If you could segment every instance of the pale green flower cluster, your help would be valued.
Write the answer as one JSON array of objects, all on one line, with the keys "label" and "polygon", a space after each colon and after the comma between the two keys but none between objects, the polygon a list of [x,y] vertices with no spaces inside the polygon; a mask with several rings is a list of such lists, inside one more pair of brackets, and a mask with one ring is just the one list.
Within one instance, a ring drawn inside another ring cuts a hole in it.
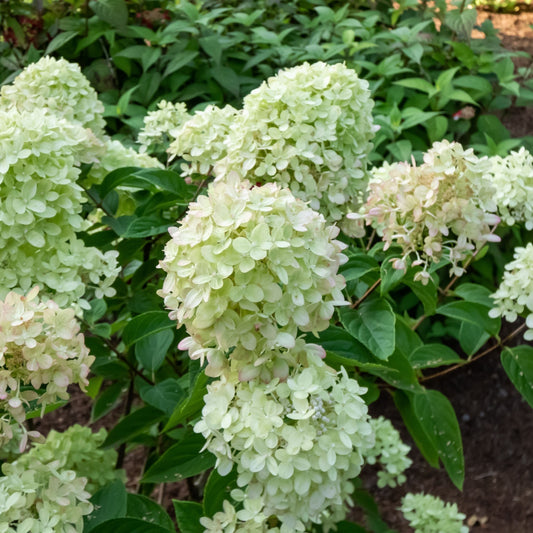
[{"label": "pale green flower cluster", "polygon": [[511,226],[517,223],[525,223],[526,229],[533,230],[533,156],[523,147],[517,152],[513,152],[505,157],[495,156],[490,159],[492,166],[488,178],[494,190],[494,195],[493,199],[505,224]]},{"label": "pale green flower cluster", "polygon": [[170,145],[168,151],[171,156],[179,156],[189,163],[182,164],[183,176],[190,177],[195,174],[209,175],[215,164],[226,155],[227,149],[225,142],[231,130],[236,127],[234,123],[239,112],[230,105],[220,108],[210,104],[203,110],[197,112],[178,129],[174,131],[175,140]]},{"label": "pale green flower cluster", "polygon": [[17,465],[30,467],[31,463],[36,459],[45,465],[57,461],[61,469],[76,471],[77,477],[87,478],[86,490],[92,494],[109,483],[122,475],[122,471],[115,470],[115,465],[117,458],[117,452],[112,448],[104,449],[100,448],[107,436],[107,431],[103,428],[94,434],[90,428],[75,424],[62,433],[52,430],[48,435],[43,443],[34,444],[28,453],[21,455],[17,460]]},{"label": "pale green flower cluster", "polygon": [[[25,418],[25,411],[32,401],[43,408],[48,404],[61,399],[68,399],[67,387],[74,382],[83,388],[88,384],[87,377],[90,366],[94,360],[86,347],[72,308],[61,310],[53,300],[41,302],[37,299],[38,287],[34,287],[25,297],[11,291],[0,304],[0,445],[13,438],[13,419],[21,426]],[[22,436],[21,449],[25,447],[26,437]]]},{"label": "pale green flower cluster", "polygon": [[505,266],[505,271],[499,287],[491,296],[495,303],[495,307],[489,311],[489,316],[494,317],[502,316],[509,322],[514,322],[518,316],[527,313],[526,323],[528,328],[524,335],[524,339],[529,341],[533,340],[533,243],[527,243],[526,247],[517,247],[514,252],[513,260]]},{"label": "pale green flower cluster", "polygon": [[405,517],[409,522],[415,533],[468,533],[469,529],[463,522],[466,517],[464,514],[459,512],[456,504],[445,503],[439,498],[421,493],[416,494],[408,493],[402,500],[402,505],[400,509]]},{"label": "pale green flower cluster", "polygon": [[12,84],[3,86],[0,91],[0,107],[5,108],[15,107],[19,112],[26,111],[32,113],[38,109],[47,109],[51,113],[61,116],[71,123],[90,129],[99,138],[103,136],[105,123],[103,116],[104,106],[98,99],[97,94],[81,71],[79,65],[69,62],[62,58],[58,59],[47,56],[28,66],[17,76]]},{"label": "pale green flower cluster", "polygon": [[348,215],[355,219],[364,218],[367,224],[372,225],[383,238],[386,250],[393,242],[402,246],[402,256],[394,259],[393,266],[398,269],[406,269],[408,258],[414,257],[413,266],[422,265],[423,269],[416,274],[416,278],[426,284],[429,277],[428,268],[431,262],[438,263],[443,257],[452,264],[451,275],[462,275],[465,271],[459,264],[487,242],[499,242],[500,238],[493,234],[493,226],[500,222],[499,216],[487,211],[496,211],[496,205],[491,199],[494,192],[483,176],[490,171],[491,164],[487,158],[478,159],[471,149],[465,150],[459,143],[443,141],[436,143],[424,156],[424,163],[420,166],[403,163],[387,164],[373,171],[373,178],[370,183],[368,199],[360,214]]},{"label": "pale green flower cluster", "polygon": [[159,264],[167,273],[160,296],[164,297],[167,308],[171,309],[170,317],[185,325],[191,338],[182,342],[181,349],[188,349],[192,358],[208,359],[208,375],[217,376],[224,365],[220,355],[237,346],[248,352],[256,362],[274,348],[292,348],[299,331],[318,332],[327,328],[335,306],[345,304],[342,290],[345,284],[344,278],[336,273],[346,258],[341,252],[346,246],[335,239],[339,230],[333,226],[327,226],[323,217],[295,198],[290,191],[271,183],[257,188],[233,174],[227,181],[211,184],[207,194],[191,204],[179,228],[170,228],[171,239],[165,247],[165,259]]},{"label": "pale green flower cluster", "polygon": [[405,470],[409,468],[412,463],[411,459],[407,456],[411,448],[403,443],[399,433],[393,426],[391,422],[382,416],[375,419],[369,419],[375,436],[375,443],[373,447],[364,453],[365,463],[374,464],[378,463],[382,466],[382,470],[378,471],[378,487],[382,488],[386,486],[393,487],[406,482]]},{"label": "pale green flower cluster", "polygon": [[103,429],[94,435],[88,428],[75,425],[63,433],[51,432],[45,443],[36,445],[12,463],[3,463],[2,468],[4,476],[0,478],[0,530],[4,533],[75,533],[83,530],[83,516],[92,513],[93,507],[89,500],[91,493],[116,477],[113,468],[117,453],[111,450],[102,451],[98,449],[107,434]]},{"label": "pale green flower cluster", "polygon": [[170,140],[176,138],[176,133],[183,123],[188,120],[190,116],[184,103],[173,103],[163,100],[159,102],[156,110],[148,112],[144,119],[143,127],[138,136],[137,140],[140,145],[140,152],[154,151],[161,146],[166,148]]},{"label": "pale green flower cluster", "polygon": [[344,230],[352,234],[357,231],[357,224],[344,219],[346,213],[358,206],[367,186],[367,156],[372,147],[371,141],[377,128],[373,123],[372,114],[373,104],[367,82],[358,78],[356,72],[342,64],[330,65],[320,62],[283,70],[267,80],[244,99],[243,109],[232,126],[227,141],[227,156],[216,165],[215,172],[220,180],[232,170],[245,175],[250,181],[262,183],[274,181],[285,187],[289,187],[296,197],[308,202],[313,209],[318,210],[331,222],[340,222]]},{"label": "pale green flower cluster", "polygon": [[217,457],[216,467],[221,475],[227,475],[236,464],[238,489],[232,491],[231,496],[235,501],[243,503],[243,509],[235,513],[236,520],[260,531],[269,517],[276,516],[281,533],[304,531],[312,524],[322,524],[328,529],[344,517],[353,487],[351,480],[360,473],[366,451],[374,445],[373,431],[368,419],[367,407],[361,396],[366,390],[348,377],[344,369],[338,374],[326,365],[316,355],[308,354],[306,367],[293,367],[285,381],[275,378],[267,384],[259,379],[243,382],[227,371],[219,380],[209,385],[201,420],[194,429],[208,439],[205,447]]}]

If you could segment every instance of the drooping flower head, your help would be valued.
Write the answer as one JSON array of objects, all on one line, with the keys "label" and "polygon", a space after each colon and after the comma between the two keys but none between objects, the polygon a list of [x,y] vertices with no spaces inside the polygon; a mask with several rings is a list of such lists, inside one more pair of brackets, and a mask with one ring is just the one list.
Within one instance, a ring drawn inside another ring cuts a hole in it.
[{"label": "drooping flower head", "polygon": [[503,316],[508,322],[513,322],[517,319],[518,315],[527,314],[526,323],[528,328],[524,335],[524,339],[529,341],[533,340],[533,244],[529,243],[524,247],[517,247],[514,252],[513,260],[505,266],[505,271],[498,290],[490,296],[494,300],[495,306],[488,314],[493,317]]},{"label": "drooping flower head", "polygon": [[495,156],[490,158],[491,166],[487,179],[494,192],[493,200],[496,204],[499,212],[505,224],[511,226],[517,223],[524,223],[527,230],[533,229],[533,156],[523,147],[517,152],[513,152],[505,157]]},{"label": "drooping flower head", "polygon": [[0,108],[14,107],[20,111],[32,111],[44,109],[82,127],[91,129],[97,137],[101,137],[104,132],[105,121],[103,117],[104,106],[98,99],[97,94],[81,71],[79,65],[69,62],[62,58],[58,59],[47,56],[25,68],[15,79],[11,85],[4,85],[0,91]]},{"label": "drooping flower head", "polygon": [[259,356],[275,347],[293,348],[299,330],[317,332],[327,328],[335,306],[345,302],[341,291],[346,281],[337,273],[339,265],[347,259],[341,252],[346,246],[337,240],[338,228],[326,225],[324,218],[297,199],[286,189],[281,189],[274,183],[255,188],[235,175],[233,180],[211,184],[207,195],[190,204],[188,212],[178,228],[170,228],[171,239],[165,247],[165,259],[159,264],[167,273],[160,295],[171,312],[170,317],[185,325],[192,339],[188,351],[193,358],[203,357],[200,346],[216,348],[225,351],[239,346]]},{"label": "drooping flower head", "polygon": [[194,428],[207,438],[206,448],[217,457],[216,467],[221,475],[227,475],[236,464],[238,489],[231,492],[232,499],[243,503],[244,508],[236,513],[237,520],[262,527],[270,516],[276,517],[282,532],[307,531],[311,523],[330,525],[344,517],[353,487],[350,481],[358,475],[361,469],[365,452],[373,445],[374,437],[367,413],[367,407],[361,396],[366,390],[349,378],[344,370],[337,374],[317,357],[309,356],[306,367],[299,366],[292,369],[285,382],[275,378],[268,385],[257,379],[241,383],[235,374],[226,373],[218,380],[209,385],[201,420]]},{"label": "drooping flower head", "polygon": [[180,102],[175,104],[163,100],[159,102],[156,110],[148,112],[144,119],[143,127],[138,136],[138,142],[140,145],[140,152],[142,153],[154,151],[160,148],[164,151],[168,148],[168,144],[176,135],[176,131],[191,117],[187,112],[186,105]]},{"label": "drooping flower head", "polygon": [[48,296],[53,296],[58,305],[65,306],[83,297],[89,284],[98,291],[110,295],[110,287],[117,274],[116,251],[103,252],[95,248],[85,246],[75,233],[88,227],[81,216],[82,204],[85,200],[82,189],[76,182],[80,174],[80,162],[94,163],[102,153],[103,145],[90,130],[41,109],[20,112],[13,108],[6,110],[0,109],[0,239],[0,299],[15,287],[25,291],[37,283]]},{"label": "drooping flower head", "polygon": [[492,233],[490,226],[499,223],[499,218],[485,209],[496,210],[495,204],[490,200],[492,192],[482,178],[491,166],[487,158],[478,159],[471,149],[464,150],[460,144],[443,141],[435,144],[424,156],[424,163],[419,166],[403,163],[387,164],[373,171],[373,177],[369,185],[369,196],[360,214],[349,215],[355,218],[362,217],[377,230],[384,240],[386,249],[395,242],[402,247],[402,256],[394,260],[394,268],[406,269],[407,260],[411,255],[416,258],[412,265],[423,265],[423,271],[417,273],[417,278],[424,282],[429,276],[427,269],[431,262],[438,262],[444,257],[451,262],[453,275],[461,275],[464,271],[459,263],[487,242],[498,242],[499,238]]},{"label": "drooping flower head", "polygon": [[25,418],[25,410],[34,402],[43,409],[47,404],[68,399],[67,387],[73,383],[78,383],[83,390],[88,383],[87,378],[94,357],[90,356],[72,309],[61,309],[51,300],[40,302],[37,298],[38,288],[34,287],[25,297],[11,291],[0,304],[0,400],[1,426],[0,441],[12,438],[12,432],[9,428],[11,417],[21,425]]},{"label": "drooping flower head", "polygon": [[196,173],[205,175],[209,173],[214,165],[226,155],[227,147],[225,142],[229,133],[234,128],[238,111],[230,105],[220,108],[210,104],[204,110],[196,112],[189,120],[185,121],[179,129],[174,130],[173,134],[175,139],[171,144],[168,151],[171,156],[178,156],[187,161],[182,167],[184,176],[191,176]]},{"label": "drooping flower head", "polygon": [[227,140],[227,157],[218,164],[215,171],[221,180],[231,170],[237,171],[253,182],[264,183],[274,181],[285,187],[289,187],[296,197],[310,203],[312,208],[319,211],[331,222],[339,221],[350,234],[357,230],[355,225],[344,219],[345,213],[356,208],[367,187],[367,157],[372,147],[371,141],[377,128],[372,121],[373,104],[367,82],[358,78],[356,72],[342,64],[331,65],[321,62],[305,64],[281,71],[245,97],[243,108],[236,121]]},{"label": "drooping flower head", "polygon": [[415,533],[468,533],[469,529],[463,522],[466,516],[458,511],[457,504],[446,503],[437,497],[427,494],[420,493],[416,494],[408,493],[402,500],[401,510],[404,516],[409,522]]}]

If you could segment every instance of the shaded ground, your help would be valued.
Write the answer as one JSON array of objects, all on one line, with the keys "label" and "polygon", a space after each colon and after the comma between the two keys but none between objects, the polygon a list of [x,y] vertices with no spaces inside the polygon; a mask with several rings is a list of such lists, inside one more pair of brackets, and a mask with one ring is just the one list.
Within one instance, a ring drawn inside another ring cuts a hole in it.
[{"label": "shaded ground", "polygon": [[[498,355],[494,353],[465,368],[431,383],[431,387],[442,391],[452,402],[460,422],[465,454],[466,478],[463,493],[454,487],[443,470],[436,470],[427,465],[407,434],[403,431],[404,440],[412,445],[411,457],[414,462],[408,473],[408,487],[411,492],[427,492],[456,503],[466,515],[472,532],[495,533],[533,533],[533,412],[510,383],[499,363]],[[500,34],[506,47],[513,50],[524,50],[533,55],[533,12],[523,12],[519,15],[479,12],[478,23],[490,18]],[[73,389],[72,401],[66,406],[37,423],[36,428],[46,433],[51,427],[62,431],[76,422],[89,425],[91,404],[90,398]],[[401,533],[412,531],[402,519],[397,509],[406,490],[405,486],[397,489],[383,489],[375,494],[381,511],[387,523]],[[502,117],[504,123],[514,136],[533,135],[533,109],[515,108]],[[128,487],[133,490],[137,489],[144,452],[139,449],[127,455],[125,466],[128,473]],[[391,419],[398,429],[403,427],[400,417],[389,398],[383,397],[370,408],[373,415],[383,414]],[[170,509],[172,497],[186,499],[189,492],[185,483],[165,486],[166,494],[156,491],[153,496]],[[94,429],[103,426],[111,427],[121,415],[121,406],[94,425]],[[363,476],[365,485],[371,488],[375,487],[373,472],[366,472]],[[517,65],[526,68],[531,65],[531,58],[517,58]]]}]

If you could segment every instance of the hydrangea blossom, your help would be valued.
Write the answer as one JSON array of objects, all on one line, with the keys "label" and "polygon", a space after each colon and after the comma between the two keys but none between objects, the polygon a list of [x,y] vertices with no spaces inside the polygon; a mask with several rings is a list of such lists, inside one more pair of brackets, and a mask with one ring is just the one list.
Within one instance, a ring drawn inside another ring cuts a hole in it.
[{"label": "hydrangea blossom", "polygon": [[220,108],[210,104],[203,110],[197,112],[178,129],[174,130],[173,135],[175,139],[171,144],[167,152],[173,156],[179,156],[189,163],[182,164],[183,175],[189,177],[196,173],[205,175],[209,174],[215,164],[226,155],[227,148],[225,142],[229,133],[233,128],[238,111],[230,105]]},{"label": "hydrangea blossom", "polygon": [[99,137],[103,136],[105,123],[103,116],[104,106],[98,99],[97,94],[81,71],[79,65],[69,62],[62,58],[58,59],[47,56],[25,68],[15,79],[11,85],[4,85],[0,91],[0,107],[7,108],[14,107],[20,111],[27,111],[31,113],[37,110],[45,109],[64,118],[68,121],[92,130],[94,134]]},{"label": "hydrangea blossom", "polygon": [[86,228],[86,224],[80,215],[84,198],[81,187],[76,183],[80,173],[79,164],[96,162],[103,149],[102,143],[87,129],[40,109],[30,111],[0,110],[0,200],[2,207],[0,214],[0,299],[15,287],[25,291],[37,283],[61,306],[66,306],[82,297],[86,291],[86,284],[92,284],[101,294],[112,295],[110,287],[118,272],[116,261],[117,253],[113,251],[102,253],[99,249],[87,247],[76,236],[76,232]]},{"label": "hydrangea blossom", "polygon": [[153,150],[162,145],[166,148],[170,139],[172,139],[176,136],[176,132],[184,122],[190,118],[184,103],[173,103],[163,100],[159,102],[156,110],[148,112],[144,119],[144,125],[138,136],[138,142],[140,145],[140,152],[142,153]]},{"label": "hydrangea blossom", "polygon": [[456,504],[445,503],[438,498],[428,494],[419,493],[417,494],[408,493],[402,500],[401,510],[404,516],[409,522],[415,533],[468,533],[469,528],[463,524],[463,520],[467,517],[464,514],[459,512]]},{"label": "hydrangea blossom", "polygon": [[493,199],[497,204],[499,213],[506,224],[512,227],[516,222],[524,223],[528,230],[533,229],[533,156],[523,147],[517,152],[513,152],[504,158],[497,156],[490,158],[492,166],[487,177],[493,187],[494,193]]},{"label": "hydrangea blossom", "polygon": [[281,533],[304,531],[313,523],[325,525],[326,529],[345,516],[346,506],[352,503],[350,496],[354,485],[349,481],[358,475],[362,467],[364,454],[374,444],[374,434],[368,420],[367,407],[361,396],[366,390],[349,378],[344,370],[337,374],[317,357],[309,356],[307,367],[295,367],[284,382],[276,378],[266,384],[257,379],[242,383],[235,374],[227,372],[218,380],[209,385],[201,420],[193,428],[207,439],[206,448],[217,457],[216,468],[221,475],[227,475],[236,463],[238,488],[231,492],[232,499],[243,504],[244,508],[236,513],[237,520],[249,523],[251,531],[267,531],[251,528],[252,524],[263,527],[268,518],[273,516],[277,518]]},{"label": "hydrangea blossom", "polygon": [[113,450],[98,450],[107,433],[103,429],[94,434],[87,428],[75,425],[63,433],[51,432],[45,443],[36,445],[12,463],[3,463],[2,468],[4,476],[0,477],[0,531],[7,533],[72,533],[83,530],[83,516],[92,513],[93,507],[89,500],[91,495],[89,491],[95,491],[117,476],[112,467],[117,455]]},{"label": "hydrangea blossom", "polygon": [[386,486],[394,487],[405,482],[406,478],[404,472],[413,463],[407,456],[411,448],[403,443],[399,433],[393,426],[391,422],[382,416],[375,419],[370,419],[370,423],[373,429],[375,436],[375,445],[365,453],[365,462],[369,464],[381,463],[382,470],[378,471],[378,487],[382,488]]},{"label": "hydrangea blossom", "polygon": [[499,216],[486,211],[496,211],[496,206],[491,199],[493,191],[482,178],[491,166],[487,158],[478,159],[471,149],[464,150],[460,144],[444,141],[436,143],[424,156],[424,163],[420,166],[403,163],[387,164],[373,171],[373,177],[369,185],[369,196],[360,214],[348,215],[355,219],[362,217],[377,230],[384,240],[386,250],[393,242],[402,246],[403,256],[394,259],[394,268],[405,270],[409,256],[414,256],[413,265],[423,265],[423,270],[416,274],[416,278],[426,283],[429,276],[428,267],[431,262],[438,262],[444,257],[452,263],[451,274],[460,275],[465,271],[459,263],[487,242],[499,242],[500,238],[493,234],[491,227],[500,221]]},{"label": "hydrangea blossom", "polygon": [[159,264],[167,273],[160,295],[171,312],[169,316],[185,326],[191,338],[180,346],[188,348],[192,358],[202,358],[206,355],[199,346],[227,351],[234,346],[241,346],[258,357],[275,347],[293,348],[298,330],[316,332],[327,328],[335,306],[345,303],[342,291],[346,281],[337,273],[339,265],[347,259],[341,252],[346,246],[335,239],[339,230],[333,226],[327,226],[323,217],[292,196],[289,190],[280,188],[274,183],[255,188],[235,175],[233,181],[211,184],[207,195],[192,203],[179,228],[170,228],[171,239],[165,247],[165,259]]},{"label": "hydrangea blossom", "polygon": [[43,443],[34,444],[30,450],[17,459],[18,466],[30,468],[36,458],[43,464],[54,463],[56,469],[74,471],[78,477],[86,478],[87,482],[85,489],[92,494],[112,481],[122,476],[123,472],[115,470],[115,465],[118,453],[113,449],[100,449],[107,435],[107,431],[102,427],[98,432],[93,433],[89,427],[85,427],[75,424],[63,432],[51,431]]},{"label": "hydrangea blossom", "polygon": [[[10,427],[11,417],[21,425],[25,418],[25,408],[33,401],[43,408],[48,404],[61,399],[68,399],[67,387],[72,383],[78,383],[82,389],[88,384],[87,376],[94,357],[90,356],[72,309],[61,309],[51,300],[41,302],[37,299],[38,287],[34,287],[25,297],[11,291],[0,304],[0,414],[0,444],[13,437]],[[20,445],[23,450],[25,444],[25,438]]]},{"label": "hydrangea blossom", "polygon": [[242,111],[232,127],[227,142],[227,157],[216,166],[215,172],[221,180],[231,170],[238,171],[252,181],[263,183],[273,181],[290,188],[295,196],[310,203],[312,208],[320,211],[330,223],[339,221],[349,233],[355,233],[358,225],[344,219],[345,213],[355,208],[367,187],[367,156],[372,147],[371,141],[377,128],[373,123],[372,116],[373,101],[366,81],[359,79],[355,71],[342,64],[331,65],[321,62],[305,64],[281,71],[245,97]]},{"label": "hydrangea blossom", "polygon": [[502,281],[496,292],[491,295],[496,306],[488,312],[492,318],[502,316],[509,322],[514,322],[520,314],[527,313],[526,323],[528,328],[524,335],[524,339],[529,341],[533,340],[533,243],[527,243],[526,247],[517,247],[514,252],[513,260],[505,266],[505,270]]}]

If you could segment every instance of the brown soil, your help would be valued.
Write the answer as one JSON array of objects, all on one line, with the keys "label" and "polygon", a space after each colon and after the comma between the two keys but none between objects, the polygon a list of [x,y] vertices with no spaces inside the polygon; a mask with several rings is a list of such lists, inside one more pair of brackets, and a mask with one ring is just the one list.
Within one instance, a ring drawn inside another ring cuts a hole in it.
[{"label": "brown soil", "polygon": [[[403,428],[402,420],[389,397],[383,397],[370,407],[373,415],[383,414],[392,420],[407,443],[411,444],[413,464],[408,472],[408,483],[396,489],[375,490],[375,477],[372,471],[363,472],[363,484],[373,491],[385,521],[400,533],[412,532],[398,511],[402,496],[408,491],[429,493],[458,504],[460,510],[467,515],[467,520],[472,532],[495,533],[533,533],[533,412],[507,378],[495,353],[467,367],[443,378],[435,379],[430,385],[447,396],[455,408],[462,432],[466,467],[466,476],[463,493],[454,487],[443,469],[435,470],[426,463]],[[481,11],[478,17],[478,24],[489,17],[499,31],[504,44],[510,50],[523,50],[533,55],[533,12],[522,12],[518,14],[497,14]],[[36,423],[36,428],[45,434],[52,428],[62,431],[74,423],[89,425],[91,405],[90,399],[74,388],[71,403]],[[533,135],[533,109],[515,108],[504,117],[504,123],[514,136]],[[142,448],[127,454],[125,465],[128,476],[128,489],[137,490],[144,454]],[[186,483],[166,485],[164,495],[158,487],[152,495],[171,510],[171,498],[187,499],[189,493]],[[93,425],[94,430],[103,426],[112,427],[123,411],[120,404],[114,411]],[[516,63],[522,67],[532,66],[531,58],[519,58]],[[360,512],[354,509],[354,519],[362,519]]]}]

